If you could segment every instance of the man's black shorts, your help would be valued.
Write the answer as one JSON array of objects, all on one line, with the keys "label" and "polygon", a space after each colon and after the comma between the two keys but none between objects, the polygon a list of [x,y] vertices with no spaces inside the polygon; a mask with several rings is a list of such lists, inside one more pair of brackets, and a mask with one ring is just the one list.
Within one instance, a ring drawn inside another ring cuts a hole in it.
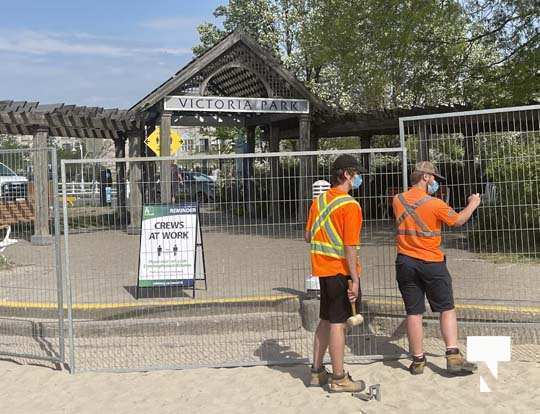
[{"label": "man's black shorts", "polygon": [[398,284],[405,306],[407,315],[423,314],[426,310],[425,305],[425,296],[427,296],[432,312],[440,312],[453,309],[454,305],[451,276],[446,266],[446,260],[442,262],[429,262],[407,256],[398,253],[396,260],[396,276]]},{"label": "man's black shorts", "polygon": [[[338,276],[319,277],[320,287],[320,319],[327,320],[331,323],[345,323],[348,318],[352,316],[351,307],[351,303],[348,298],[347,292],[348,288],[348,282],[351,278],[348,276],[336,275]],[[359,300],[357,300],[356,305],[357,313],[359,308],[358,306]]]}]

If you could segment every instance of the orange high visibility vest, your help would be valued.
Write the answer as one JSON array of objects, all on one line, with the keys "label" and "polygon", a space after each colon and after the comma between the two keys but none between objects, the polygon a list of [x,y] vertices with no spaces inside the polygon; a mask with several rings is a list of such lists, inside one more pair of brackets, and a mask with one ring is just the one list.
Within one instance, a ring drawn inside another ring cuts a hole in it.
[{"label": "orange high visibility vest", "polygon": [[348,204],[357,203],[354,198],[347,194],[335,196],[331,202],[327,202],[326,192],[318,196],[317,201],[317,214],[313,222],[311,229],[311,254],[317,254],[341,259],[345,258],[345,253],[343,241],[341,236],[336,230],[330,218],[331,214],[338,209]]}]

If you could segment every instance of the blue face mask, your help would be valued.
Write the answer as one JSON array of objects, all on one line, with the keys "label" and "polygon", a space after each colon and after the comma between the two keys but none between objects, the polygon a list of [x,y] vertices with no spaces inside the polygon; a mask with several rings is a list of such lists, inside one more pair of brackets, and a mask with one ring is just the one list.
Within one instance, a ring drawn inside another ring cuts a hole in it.
[{"label": "blue face mask", "polygon": [[362,176],[357,174],[357,175],[354,176],[352,183],[352,189],[358,189],[361,185],[363,181]]},{"label": "blue face mask", "polygon": [[427,191],[430,195],[434,194],[438,191],[439,187],[438,181],[434,180],[432,182],[428,184]]}]

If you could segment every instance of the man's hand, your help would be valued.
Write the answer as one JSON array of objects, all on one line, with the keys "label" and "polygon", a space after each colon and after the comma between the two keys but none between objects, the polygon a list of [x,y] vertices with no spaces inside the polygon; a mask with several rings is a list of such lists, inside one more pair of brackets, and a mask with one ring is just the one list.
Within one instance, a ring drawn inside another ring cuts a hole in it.
[{"label": "man's hand", "polygon": [[353,302],[360,301],[361,297],[361,292],[359,279],[357,278],[352,280],[352,285],[350,285],[350,287],[347,291],[348,297],[350,302]]},{"label": "man's hand", "polygon": [[476,209],[480,204],[481,203],[481,199],[479,193],[477,193],[470,195],[468,198],[468,204],[472,207]]},{"label": "man's hand", "polygon": [[468,197],[468,204],[458,215],[458,219],[453,226],[459,227],[466,223],[474,212],[480,204],[481,200],[479,193],[475,193]]}]

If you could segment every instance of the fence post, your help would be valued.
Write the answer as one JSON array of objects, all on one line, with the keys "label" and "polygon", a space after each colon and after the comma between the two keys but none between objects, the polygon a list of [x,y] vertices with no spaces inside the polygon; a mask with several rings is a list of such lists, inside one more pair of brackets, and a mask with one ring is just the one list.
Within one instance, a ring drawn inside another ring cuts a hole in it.
[{"label": "fence post", "polygon": [[49,196],[48,173],[48,152],[47,148],[48,128],[38,127],[33,137],[33,148],[34,188],[35,217],[34,226],[34,233],[31,237],[31,243],[34,245],[50,245],[52,242],[52,237],[49,230]]},{"label": "fence post", "polygon": [[62,161],[61,166],[62,199],[63,217],[64,243],[64,267],[67,307],[68,330],[69,340],[69,367],[70,373],[75,373],[75,347],[73,323],[73,311],[72,292],[70,272],[70,262],[69,239],[69,221],[67,207],[67,197],[66,174],[66,166],[64,161]]},{"label": "fence post", "polygon": [[59,334],[59,360],[63,363],[65,363],[65,343],[64,320],[63,295],[63,280],[61,251],[60,240],[61,239],[60,222],[58,182],[58,172],[57,155],[56,150],[52,149],[50,150],[51,158],[52,175],[53,185],[53,203],[54,225],[54,250],[55,256],[54,260],[57,283],[57,295]]}]

